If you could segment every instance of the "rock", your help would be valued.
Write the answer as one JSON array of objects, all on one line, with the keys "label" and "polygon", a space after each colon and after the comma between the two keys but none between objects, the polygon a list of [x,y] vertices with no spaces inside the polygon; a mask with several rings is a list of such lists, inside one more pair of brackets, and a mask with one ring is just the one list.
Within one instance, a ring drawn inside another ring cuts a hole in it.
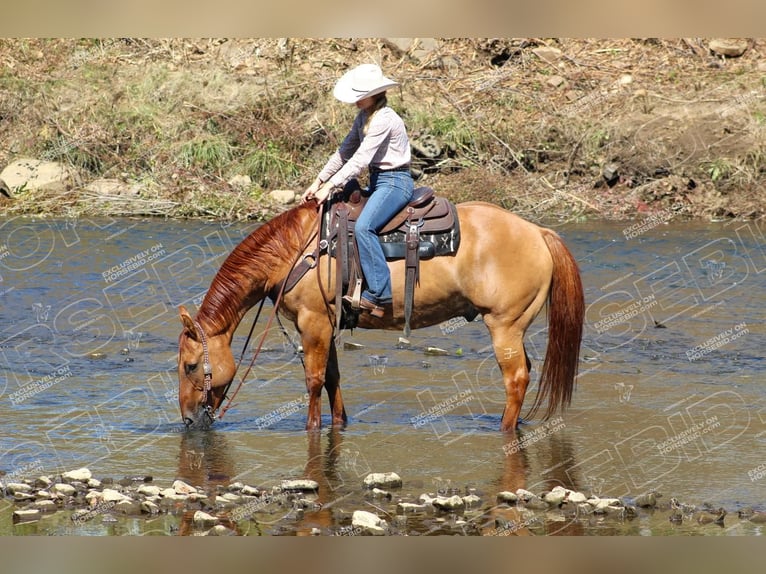
[{"label": "rock", "polygon": [[88,488],[97,489],[102,487],[102,483],[99,479],[91,478],[86,481],[86,484]]},{"label": "rock", "polygon": [[19,492],[15,492],[14,495],[14,500],[18,502],[25,501],[35,500],[36,496],[32,493]]},{"label": "rock", "polygon": [[144,500],[141,504],[140,508],[142,513],[153,515],[159,514],[161,508],[157,504],[149,500]]},{"label": "rock", "polygon": [[0,178],[4,181],[11,190],[18,190],[22,188],[28,190],[34,190],[43,189],[59,193],[66,191],[75,184],[75,174],[69,167],[61,163],[24,158],[15,161],[7,166],[0,174]]},{"label": "rock", "polygon": [[112,196],[135,197],[139,197],[142,189],[140,185],[135,183],[131,184],[118,179],[105,178],[91,181],[85,186],[85,190],[100,196]]},{"label": "rock", "polygon": [[549,77],[546,83],[552,87],[557,88],[562,85],[566,83],[566,79],[559,75],[554,75]]},{"label": "rock", "polygon": [[103,490],[102,495],[102,500],[105,502],[113,502],[115,503],[128,500],[132,500],[129,497],[116,490],[107,488]]},{"label": "rock", "polygon": [[637,507],[642,508],[652,508],[656,506],[657,502],[658,494],[652,491],[644,493],[636,497],[634,502]]},{"label": "rock", "polygon": [[118,513],[127,515],[132,516],[140,515],[142,512],[142,506],[140,502],[128,499],[116,503],[113,508],[114,511]]},{"label": "rock", "polygon": [[283,480],[280,485],[282,491],[316,491],[320,488],[316,481],[308,479],[293,479],[291,480]]},{"label": "rock", "polygon": [[551,506],[557,507],[561,505],[566,498],[568,493],[566,488],[561,487],[557,486],[547,493],[542,497],[545,502]]},{"label": "rock", "polygon": [[251,496],[260,496],[261,492],[259,489],[248,485],[244,485],[240,492],[244,495]]},{"label": "rock", "polygon": [[41,510],[37,509],[25,509],[21,510],[17,510],[13,512],[12,519],[14,524],[21,522],[30,522],[38,520],[41,518],[42,514]]},{"label": "rock", "polygon": [[466,508],[472,508],[479,505],[481,502],[481,498],[474,494],[470,494],[463,497],[462,498]]},{"label": "rock", "polygon": [[519,499],[525,502],[532,499],[538,497],[532,492],[522,488],[518,488],[515,494]]},{"label": "rock", "polygon": [[220,524],[214,526],[209,530],[205,533],[209,536],[232,536],[237,534],[234,531]]},{"label": "rock", "polygon": [[385,535],[387,527],[387,522],[376,515],[368,511],[356,510],[352,516],[352,526],[374,535]]},{"label": "rock", "polygon": [[241,504],[243,501],[243,497],[237,493],[231,492],[227,492],[220,496],[220,497],[231,503],[236,504]]},{"label": "rock", "polygon": [[610,187],[617,183],[619,179],[619,165],[615,163],[607,163],[602,169],[602,176],[606,182]]},{"label": "rock", "polygon": [[400,488],[402,485],[402,479],[394,472],[388,472],[386,473],[369,473],[364,479],[364,486],[367,488],[381,487],[390,488]]},{"label": "rock", "polygon": [[435,500],[435,497],[434,497],[429,494],[424,493],[420,495],[418,499],[421,504],[432,505],[433,500]]},{"label": "rock", "polygon": [[380,489],[376,487],[371,490],[373,497],[378,498],[384,498],[389,500],[392,498],[392,494],[388,491]]},{"label": "rock", "polygon": [[241,189],[245,189],[249,188],[252,184],[252,180],[249,175],[236,175],[231,178],[227,183],[232,187]]},{"label": "rock", "polygon": [[166,498],[172,496],[176,495],[176,491],[172,488],[165,488],[167,489],[162,489],[159,493],[159,495]]},{"label": "rock", "polygon": [[579,492],[573,491],[568,491],[567,502],[577,505],[580,504],[585,503],[588,499],[584,494]]},{"label": "rock", "polygon": [[516,493],[508,491],[503,491],[497,494],[497,501],[512,504],[518,503],[519,498]]},{"label": "rock", "polygon": [[46,476],[40,476],[34,481],[34,486],[39,489],[44,489],[50,487],[53,482],[50,477]]},{"label": "rock", "polygon": [[554,64],[561,58],[562,54],[561,50],[557,49],[557,48],[541,46],[533,49],[532,51],[537,57],[546,62],[550,64]]},{"label": "rock", "polygon": [[98,491],[94,490],[86,494],[85,499],[90,506],[94,506],[100,502],[103,498],[103,492]]},{"label": "rock", "polygon": [[18,493],[22,493],[26,494],[32,492],[33,488],[29,485],[24,483],[7,483],[6,488],[7,492],[14,495]]},{"label": "rock", "polygon": [[76,492],[76,488],[71,485],[63,483],[56,483],[51,487],[51,491],[63,496],[73,496]]},{"label": "rock", "polygon": [[38,500],[32,504],[33,509],[41,510],[39,511],[43,512],[55,512],[58,508],[55,502],[51,500]]},{"label": "rock", "polygon": [[397,503],[397,513],[401,514],[414,513],[423,513],[428,511],[429,505],[425,504],[420,504],[404,502]]},{"label": "rock", "polygon": [[192,494],[198,492],[196,488],[180,480],[175,480],[172,485],[172,489],[174,490],[176,494],[182,494],[187,495]]},{"label": "rock", "polygon": [[457,511],[465,509],[465,503],[461,497],[457,495],[450,496],[452,497],[439,496],[431,502],[433,506],[440,510],[447,511]]},{"label": "rock", "polygon": [[90,470],[86,468],[82,468],[74,470],[65,472],[62,475],[62,480],[68,483],[75,481],[80,482],[86,482],[92,478],[92,474]]},{"label": "rock", "polygon": [[717,55],[728,57],[738,57],[742,56],[749,46],[747,40],[741,39],[726,39],[720,38],[711,40],[708,45],[710,51]]},{"label": "rock", "polygon": [[143,484],[137,489],[137,493],[148,497],[160,495],[162,489],[154,485]]},{"label": "rock", "polygon": [[203,527],[211,527],[219,523],[219,519],[215,516],[211,515],[200,510],[199,510],[194,513],[193,518],[193,522],[196,526]]},{"label": "rock", "polygon": [[296,193],[291,190],[272,190],[268,195],[272,201],[276,203],[281,205],[285,205],[290,204],[294,202],[296,197]]},{"label": "rock", "polygon": [[436,356],[445,356],[449,355],[449,352],[443,349],[436,347],[432,347],[430,346],[425,349],[424,353],[427,355]]},{"label": "rock", "polygon": [[360,350],[364,348],[364,345],[347,341],[345,341],[344,344],[344,350]]}]

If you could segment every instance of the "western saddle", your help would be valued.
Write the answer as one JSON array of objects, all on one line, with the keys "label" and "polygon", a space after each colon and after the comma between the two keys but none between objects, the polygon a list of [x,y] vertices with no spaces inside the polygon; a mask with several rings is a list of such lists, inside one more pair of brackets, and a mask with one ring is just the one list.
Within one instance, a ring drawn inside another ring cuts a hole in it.
[{"label": "western saddle", "polygon": [[[387,260],[405,259],[404,313],[405,317],[404,335],[409,337],[415,287],[419,279],[419,261],[437,256],[455,254],[460,244],[459,222],[454,204],[444,198],[436,196],[430,186],[415,189],[412,200],[379,231],[378,237]],[[343,191],[324,204],[319,242],[313,253],[303,257],[287,277],[284,292],[291,290],[308,270],[314,267],[323,252],[335,258],[336,287],[335,294],[336,309],[343,309],[336,313],[336,336],[344,328],[353,328],[357,325],[359,312],[358,304],[360,299],[364,280],[354,235],[354,226],[369,196],[366,189],[362,189],[357,180],[353,179],[346,184]],[[343,304],[343,294],[350,295],[353,302],[351,306]]]}]

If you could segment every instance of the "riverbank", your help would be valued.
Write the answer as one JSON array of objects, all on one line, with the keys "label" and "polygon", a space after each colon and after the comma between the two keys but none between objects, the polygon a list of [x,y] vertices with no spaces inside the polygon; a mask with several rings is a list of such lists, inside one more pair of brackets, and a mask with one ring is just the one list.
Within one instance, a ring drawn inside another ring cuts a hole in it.
[{"label": "riverbank", "polygon": [[548,38],[498,39],[142,39],[7,39],[0,41],[0,60],[4,65],[0,83],[0,172],[20,159],[54,163],[67,170],[67,176],[55,184],[36,186],[32,178],[15,181],[0,198],[0,215],[201,217],[228,220],[267,220],[290,205],[289,200],[270,197],[273,190],[301,192],[345,134],[354,110],[332,99],[331,88],[338,76],[352,65],[373,59],[402,83],[390,92],[390,104],[404,115],[413,142],[413,168],[419,182],[456,201],[488,200],[532,220],[628,220],[668,216],[709,220],[763,218],[764,161],[764,40],[664,39],[621,39],[599,40]]},{"label": "riverbank", "polygon": [[725,509],[707,503],[697,506],[651,491],[632,497],[614,498],[599,494],[578,492],[559,485],[539,493],[520,488],[515,491],[483,492],[472,489],[447,488],[437,492],[420,493],[395,473],[370,473],[356,484],[341,484],[339,491],[308,478],[285,479],[274,485],[257,487],[239,482],[195,486],[179,479],[170,484],[155,484],[152,476],[140,475],[120,478],[95,478],[88,468],[79,468],[54,477],[45,476],[4,482],[5,503],[12,506],[0,515],[12,518],[13,526],[3,525],[0,530],[8,534],[96,534],[110,534],[109,529],[128,529],[144,535],[355,536],[424,536],[428,535],[503,536],[598,534],[688,535],[756,534],[766,521],[766,514],[747,507]]}]

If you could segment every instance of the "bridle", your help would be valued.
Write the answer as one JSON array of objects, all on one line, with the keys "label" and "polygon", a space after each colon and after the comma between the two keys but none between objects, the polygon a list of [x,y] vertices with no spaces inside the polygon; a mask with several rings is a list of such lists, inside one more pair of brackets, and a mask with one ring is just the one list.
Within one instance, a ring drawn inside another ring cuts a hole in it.
[{"label": "bridle", "polygon": [[[259,344],[253,355],[249,365],[232,395],[227,397],[230,388],[233,381],[226,383],[221,404],[228,399],[227,405],[222,406],[217,418],[221,419],[226,412],[232,405],[233,401],[251,370],[269,332],[272,322],[276,318],[283,332],[287,333],[278,318],[278,309],[285,291],[286,281],[282,281],[279,285],[274,300],[273,309]],[[216,414],[209,398],[212,393],[212,366],[209,359],[208,344],[206,335],[200,323],[194,318],[194,324],[199,334],[203,352],[203,400],[205,413],[212,423],[216,418]],[[260,306],[251,327],[235,370],[238,371],[250,342],[254,329],[262,310],[265,298],[261,300]],[[321,217],[317,217],[317,227],[312,233],[303,248],[299,251],[299,255],[293,263],[291,269],[296,265],[306,247],[318,236],[321,225]]]},{"label": "bridle", "polygon": [[197,320],[194,320],[194,324],[200,336],[203,353],[203,373],[204,377],[203,382],[203,400],[205,412],[212,422],[214,420],[215,416],[213,408],[208,399],[212,389],[212,366],[209,360],[209,355],[207,339],[205,333],[200,324]]}]

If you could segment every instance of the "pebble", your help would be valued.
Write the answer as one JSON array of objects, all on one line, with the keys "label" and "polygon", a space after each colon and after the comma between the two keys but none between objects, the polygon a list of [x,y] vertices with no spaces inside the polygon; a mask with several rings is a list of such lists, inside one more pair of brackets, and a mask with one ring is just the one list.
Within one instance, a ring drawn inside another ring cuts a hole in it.
[{"label": "pebble", "polygon": [[209,536],[232,536],[237,534],[234,531],[222,525],[219,524],[214,526],[209,530],[205,533]]},{"label": "pebble", "polygon": [[161,494],[161,489],[155,485],[143,484],[137,490],[138,493],[147,496],[157,496]]},{"label": "pebble", "polygon": [[387,522],[379,517],[375,514],[368,511],[358,510],[352,514],[352,526],[373,535],[385,535],[387,527]]},{"label": "pebble", "polygon": [[644,493],[636,497],[634,502],[637,507],[644,508],[651,508],[655,507],[657,503],[657,499],[660,495],[652,491]]},{"label": "pebble", "polygon": [[193,518],[193,523],[198,526],[203,527],[211,527],[219,523],[219,519],[215,516],[209,514],[200,510],[199,510],[194,513]]},{"label": "pebble", "polygon": [[437,508],[444,511],[457,511],[465,509],[465,502],[461,497],[457,495],[450,496],[452,497],[440,496],[432,500],[432,505]]},{"label": "pebble", "polygon": [[567,497],[567,491],[564,487],[557,486],[543,496],[543,500],[548,504],[552,506],[558,507],[564,502]]},{"label": "pebble", "polygon": [[519,499],[516,493],[508,491],[503,491],[497,494],[497,502],[503,502],[511,504],[515,504]]},{"label": "pebble", "polygon": [[389,488],[400,488],[402,485],[402,480],[400,476],[394,472],[389,472],[385,473],[369,473],[364,479],[364,486],[368,488],[380,487]]},{"label": "pebble", "polygon": [[197,493],[197,489],[181,480],[175,480],[172,485],[172,489],[178,494],[183,494],[187,495]]},{"label": "pebble", "polygon": [[115,503],[127,500],[131,500],[129,497],[116,490],[107,488],[103,490],[102,495],[102,500],[105,502],[113,502]]},{"label": "pebble", "polygon": [[420,504],[405,502],[399,502],[397,505],[397,513],[401,514],[412,513],[424,513],[428,511],[429,505],[425,504]]},{"label": "pebble", "polygon": [[294,479],[290,480],[283,480],[280,485],[282,491],[316,491],[319,489],[319,485],[316,481],[308,479]]},{"label": "pebble", "polygon": [[436,347],[427,347],[424,351],[425,355],[436,356],[445,356],[450,355],[448,351],[444,349]]},{"label": "pebble", "polygon": [[62,480],[66,482],[71,482],[75,481],[80,482],[86,482],[92,478],[92,472],[87,468],[82,468],[74,470],[65,472],[62,475]]},{"label": "pebble", "polygon": [[76,492],[76,488],[70,484],[60,483],[55,483],[51,488],[52,491],[60,495],[67,496],[73,496]]},{"label": "pebble", "polygon": [[14,510],[12,517],[13,523],[26,522],[35,521],[40,519],[42,515],[41,510],[37,509],[24,509],[20,510]]},{"label": "pebble", "polygon": [[34,489],[30,485],[23,483],[8,483],[5,487],[9,494],[24,493],[29,493]]}]

